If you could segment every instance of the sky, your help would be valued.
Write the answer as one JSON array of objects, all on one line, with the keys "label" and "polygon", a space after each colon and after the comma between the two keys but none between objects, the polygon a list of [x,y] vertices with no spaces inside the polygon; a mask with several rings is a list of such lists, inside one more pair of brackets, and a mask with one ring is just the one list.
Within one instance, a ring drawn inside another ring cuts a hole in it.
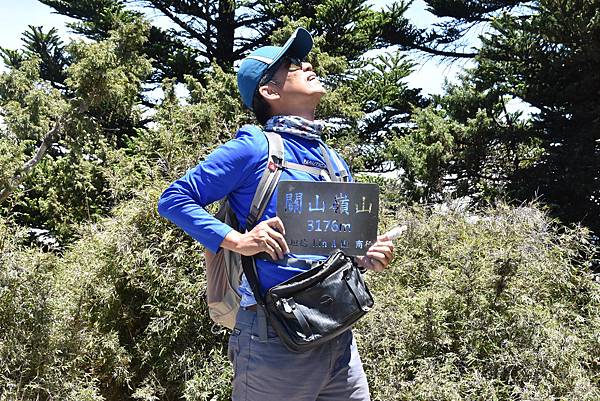
[{"label": "sky", "polygon": [[[65,24],[72,19],[54,13],[51,8],[35,0],[0,0],[0,47],[14,49],[22,47],[21,34],[27,29],[27,25],[43,26],[45,31],[55,27],[66,43],[75,36],[71,34]],[[456,63],[452,64],[440,63],[440,60],[432,59],[426,60],[414,53],[413,57],[417,63],[415,70],[407,79],[408,86],[415,88],[422,88],[424,94],[442,94],[444,80],[454,81],[464,65]],[[426,11],[423,0],[415,0],[408,12],[408,16],[417,26],[424,27],[435,21],[435,17]],[[373,0],[369,3],[379,8],[389,4],[390,0]],[[0,62],[0,71],[4,71],[5,67]]]}]

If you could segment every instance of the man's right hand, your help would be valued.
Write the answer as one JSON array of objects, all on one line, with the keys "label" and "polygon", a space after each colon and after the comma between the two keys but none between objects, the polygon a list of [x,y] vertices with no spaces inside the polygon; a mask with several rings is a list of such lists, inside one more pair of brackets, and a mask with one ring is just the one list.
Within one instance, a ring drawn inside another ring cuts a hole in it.
[{"label": "man's right hand", "polygon": [[249,232],[242,234],[235,230],[228,233],[221,244],[221,247],[241,254],[247,256],[251,256],[263,252],[268,253],[273,260],[282,259],[286,253],[290,252],[289,248],[284,237],[285,233],[285,229],[281,220],[279,217],[274,217],[258,224]]}]

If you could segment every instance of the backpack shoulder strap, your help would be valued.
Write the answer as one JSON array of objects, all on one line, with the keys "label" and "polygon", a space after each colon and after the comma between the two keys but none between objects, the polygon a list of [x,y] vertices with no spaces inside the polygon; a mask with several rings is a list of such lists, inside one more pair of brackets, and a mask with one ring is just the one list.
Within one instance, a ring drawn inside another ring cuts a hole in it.
[{"label": "backpack shoulder strap", "polygon": [[[327,168],[330,172],[331,178],[333,181],[348,182],[349,175],[340,158],[338,154],[333,150],[329,148],[325,142],[321,142],[319,147],[323,157],[325,160]],[[332,156],[336,164],[339,173],[339,177],[337,176],[333,167],[332,161],[330,156]]]},{"label": "backpack shoulder strap", "polygon": [[[249,230],[254,226],[264,211],[270,198],[273,193],[278,182],[283,168],[284,156],[284,150],[283,141],[280,135],[272,132],[266,132],[261,130],[267,139],[268,145],[268,152],[267,165],[263,173],[252,201],[248,217],[246,223],[246,229]],[[258,129],[258,127],[252,126]]]},{"label": "backpack shoulder strap", "polygon": [[[280,135],[272,132],[265,132],[261,130],[267,138],[268,146],[268,152],[267,165],[258,184],[250,209],[246,222],[246,229],[250,230],[262,215],[273,193],[278,182],[283,168],[284,156],[284,152],[283,141]],[[255,258],[241,255],[242,268],[250,285],[256,301],[262,306],[265,302],[261,294],[254,259]]]},{"label": "backpack shoulder strap", "polygon": [[292,169],[302,171],[314,175],[321,176],[325,177],[326,181],[331,181],[329,172],[326,170],[311,166],[298,164],[298,163],[289,162],[284,160],[282,164],[284,168]]}]

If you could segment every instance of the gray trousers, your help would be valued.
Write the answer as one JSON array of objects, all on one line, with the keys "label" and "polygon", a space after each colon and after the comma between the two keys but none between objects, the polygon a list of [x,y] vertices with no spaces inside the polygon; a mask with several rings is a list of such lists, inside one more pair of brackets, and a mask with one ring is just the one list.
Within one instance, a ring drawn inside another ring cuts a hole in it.
[{"label": "gray trousers", "polygon": [[307,352],[294,353],[287,350],[269,324],[267,328],[267,341],[260,341],[257,313],[252,311],[240,309],[237,316],[236,326],[229,339],[229,356],[234,368],[232,401],[370,401],[369,388],[356,345],[350,330],[331,341]]}]

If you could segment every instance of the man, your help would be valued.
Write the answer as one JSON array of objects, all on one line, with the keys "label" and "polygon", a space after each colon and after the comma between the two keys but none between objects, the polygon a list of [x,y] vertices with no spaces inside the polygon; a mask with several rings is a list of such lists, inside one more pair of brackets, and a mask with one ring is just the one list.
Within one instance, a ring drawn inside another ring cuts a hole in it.
[{"label": "man", "polygon": [[[291,254],[285,239],[285,228],[276,214],[276,196],[272,197],[257,225],[245,233],[245,224],[254,194],[268,161],[268,144],[265,136],[239,130],[235,139],[219,147],[202,162],[166,189],[159,201],[159,212],[214,252],[224,248],[249,256],[256,255],[256,265],[261,293],[307,269],[311,261],[322,260],[324,256]],[[333,340],[307,352],[293,353],[285,349],[270,325],[262,331],[255,298],[245,277],[240,287],[242,301],[236,324],[229,341],[229,355],[234,365],[233,400],[262,401],[341,401],[370,399],[367,382],[351,331],[347,331]],[[322,181],[331,179],[331,175],[349,176],[347,165],[336,152],[327,148],[324,155],[320,150],[323,121],[315,121],[315,110],[325,90],[309,63],[302,61],[312,48],[312,37],[306,30],[298,28],[283,47],[268,46],[257,49],[244,59],[238,71],[238,85],[243,103],[253,111],[265,130],[276,132],[282,136],[286,161],[328,170],[329,175],[315,175],[304,170],[283,169],[280,180]],[[377,241],[358,262],[362,267],[381,272],[391,261],[394,245],[384,237],[379,237]],[[226,196],[242,227],[239,231],[217,220],[205,210],[205,206]]]}]

